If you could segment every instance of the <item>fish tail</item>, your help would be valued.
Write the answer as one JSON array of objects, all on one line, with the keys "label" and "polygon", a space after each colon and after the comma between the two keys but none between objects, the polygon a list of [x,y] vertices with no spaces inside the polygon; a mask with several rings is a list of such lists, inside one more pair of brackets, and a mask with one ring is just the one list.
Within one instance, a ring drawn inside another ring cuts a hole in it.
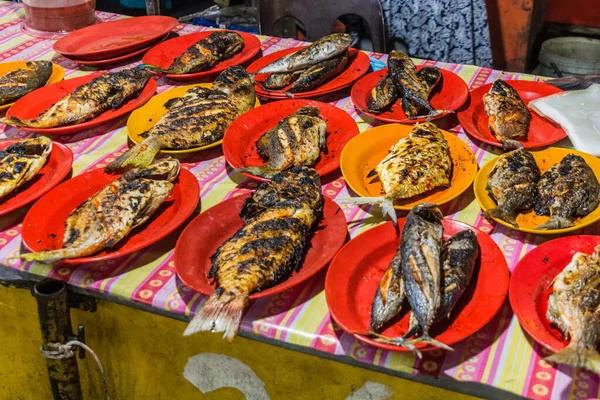
[{"label": "fish tail", "polygon": [[0,118],[0,123],[6,124],[7,125],[20,126],[24,125],[23,121],[20,119],[14,116],[10,117],[8,117]]},{"label": "fish tail", "polygon": [[414,355],[420,359],[422,359],[422,355],[420,351],[412,344],[412,341],[408,340],[409,333],[399,337],[389,337],[385,336],[373,331],[365,332],[357,331],[350,332],[352,333],[371,338],[376,342],[406,348],[411,351]]},{"label": "fish tail", "polygon": [[408,342],[412,344],[415,343],[426,343],[439,348],[449,351],[453,351],[453,348],[452,348],[445,344],[431,337],[428,334],[424,334],[421,336],[413,339]]},{"label": "fish tail", "polygon": [[419,115],[406,118],[409,120],[413,120],[422,118],[426,118],[427,121],[430,121],[435,118],[441,115],[447,115],[455,112],[451,110],[437,110],[431,109],[428,114],[424,115]]},{"label": "fish tail", "polygon": [[139,143],[125,153],[109,164],[105,169],[106,172],[111,172],[122,169],[128,166],[130,166],[138,168],[145,167],[151,164],[155,157],[162,147],[162,143],[159,137],[155,136],[150,136]]},{"label": "fish tail", "polygon": [[55,250],[26,253],[20,254],[17,258],[30,262],[34,261],[48,264],[67,259],[82,257],[92,254],[99,249],[95,246],[92,250],[87,246],[85,247],[77,247]]},{"label": "fish tail", "polygon": [[396,211],[394,207],[393,200],[388,199],[385,197],[349,197],[335,200],[340,201],[357,204],[375,204],[380,206],[382,210],[384,216],[389,216],[392,220],[395,226],[397,223],[397,218]]},{"label": "fish tail", "polygon": [[501,207],[496,207],[491,209],[490,209],[483,212],[485,217],[488,218],[494,217],[500,219],[509,223],[515,228],[519,228],[519,224],[515,221],[517,216],[515,212],[511,212],[507,211]]},{"label": "fish tail", "polygon": [[581,345],[579,342],[571,342],[566,348],[545,358],[545,361],[551,362],[557,364],[566,364],[577,368],[581,367],[589,370],[599,375],[600,375],[600,354],[593,348]]},{"label": "fish tail", "polygon": [[501,140],[503,150],[505,151],[511,149],[520,149],[524,147],[522,142],[516,140],[508,139],[505,139]]},{"label": "fish tail", "polygon": [[235,171],[240,173],[244,172],[248,173],[252,175],[258,176],[269,179],[272,179],[274,175],[281,172],[281,170],[275,169],[266,165],[262,166],[256,166],[240,168],[235,169]]},{"label": "fish tail", "polygon": [[164,73],[169,73],[169,71],[168,69],[164,69],[159,67],[148,64],[141,64],[136,67],[137,68],[144,69],[148,69],[152,71]]},{"label": "fish tail", "polygon": [[240,295],[223,295],[221,290],[217,289],[207,300],[186,328],[183,335],[188,336],[201,331],[224,332],[223,338],[231,343],[237,334],[241,322],[242,314],[248,302],[247,297]]},{"label": "fish tail", "polygon": [[535,230],[552,229],[561,229],[571,227],[573,226],[573,222],[568,218],[563,217],[555,215],[549,218],[546,222],[539,226],[535,228]]}]

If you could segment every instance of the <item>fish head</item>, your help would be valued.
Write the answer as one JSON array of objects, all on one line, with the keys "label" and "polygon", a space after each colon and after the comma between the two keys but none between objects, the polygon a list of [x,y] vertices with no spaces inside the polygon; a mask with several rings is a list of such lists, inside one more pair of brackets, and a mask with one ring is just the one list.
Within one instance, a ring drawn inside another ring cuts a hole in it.
[{"label": "fish head", "polygon": [[427,221],[432,223],[437,222],[443,219],[443,216],[441,211],[436,204],[432,203],[421,203],[413,208],[410,212],[416,215]]}]

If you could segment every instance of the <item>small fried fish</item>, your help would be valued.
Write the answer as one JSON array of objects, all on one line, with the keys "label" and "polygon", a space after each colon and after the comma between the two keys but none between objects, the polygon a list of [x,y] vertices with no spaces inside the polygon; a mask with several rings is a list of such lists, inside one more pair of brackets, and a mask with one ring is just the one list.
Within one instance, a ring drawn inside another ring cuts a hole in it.
[{"label": "small fried fish", "polygon": [[502,155],[501,155],[488,175],[488,180],[486,189],[490,195],[497,202],[498,206],[489,210],[483,212],[487,218],[493,217],[501,219],[509,223],[518,229],[518,225],[516,221],[517,211],[529,209],[533,206],[535,198],[537,194],[537,184],[540,178],[540,171],[532,154],[524,149],[518,149]]},{"label": "small fried fish", "polygon": [[483,102],[485,110],[489,118],[489,128],[496,137],[502,143],[504,151],[510,148],[522,148],[523,144],[515,139],[520,138],[526,139],[528,134],[529,127],[532,117],[530,112],[516,90],[503,80],[498,79],[492,85],[490,91],[483,96]]},{"label": "small fried fish", "polygon": [[553,291],[548,300],[547,319],[561,330],[564,336],[570,339],[569,345],[564,349],[546,358],[546,361],[558,364],[565,364],[577,368],[585,368],[600,375],[600,355],[597,350],[600,330],[600,246],[597,246],[593,255],[578,252],[573,256],[572,260],[554,280],[552,284]]},{"label": "small fried fish", "polygon": [[313,89],[326,82],[336,76],[345,69],[348,63],[348,52],[341,53],[342,54],[328,60],[323,61],[303,71],[288,90],[288,93],[294,93],[308,91]]},{"label": "small fried fish", "polygon": [[5,149],[0,151],[0,199],[4,197],[35,177],[45,164],[52,150],[52,143],[50,139],[42,136],[32,139],[22,139],[10,145]]},{"label": "small fried fish", "polygon": [[550,167],[541,177],[537,185],[538,192],[533,209],[537,215],[550,215],[548,221],[536,228],[537,230],[548,229],[559,229],[573,226],[573,220],[588,215],[597,208],[600,202],[600,185],[594,172],[581,156],[569,154],[558,163]]},{"label": "small fried fish", "polygon": [[28,61],[25,67],[14,70],[0,77],[0,106],[6,104],[12,103],[27,94],[45,85],[52,74],[53,64],[49,61]]}]

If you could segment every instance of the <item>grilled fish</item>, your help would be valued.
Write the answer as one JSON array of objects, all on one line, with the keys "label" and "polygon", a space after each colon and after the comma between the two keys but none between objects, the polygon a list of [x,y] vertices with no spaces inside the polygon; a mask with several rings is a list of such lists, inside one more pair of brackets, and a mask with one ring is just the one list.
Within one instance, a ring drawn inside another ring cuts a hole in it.
[{"label": "grilled fish", "polygon": [[116,109],[129,99],[137,97],[153,74],[149,71],[138,68],[133,68],[115,72],[105,73],[78,87],[74,91],[55,103],[47,110],[43,112],[33,119],[27,120],[22,120],[16,117],[4,118],[0,121],[7,124],[35,128],[50,128],[80,123],[93,118],[111,109]]},{"label": "grilled fish", "polygon": [[550,215],[549,220],[535,229],[547,229],[558,229],[573,226],[573,219],[586,216],[598,207],[600,200],[600,186],[594,172],[581,156],[570,154],[561,160],[561,162],[550,167],[541,177],[537,185],[538,193],[534,205],[534,210],[537,215]]},{"label": "grilled fish", "polygon": [[36,137],[38,138],[20,140],[10,145],[5,149],[0,151],[0,199],[2,198],[35,177],[45,164],[52,150],[52,144],[51,140],[45,137]]},{"label": "grilled fish", "polygon": [[200,87],[191,88],[182,97],[169,100],[164,106],[168,111],[151,129],[141,135],[145,139],[107,166],[106,171],[111,172],[128,166],[141,167],[149,165],[160,150],[165,148],[179,150],[208,145],[222,139],[227,128],[237,117],[254,107],[256,99],[252,80],[243,67],[235,66],[223,71],[216,79],[211,89]]},{"label": "grilled fish", "polygon": [[569,345],[564,349],[544,359],[555,364],[566,364],[576,368],[583,367],[600,375],[600,355],[597,351],[597,347],[600,331],[600,246],[597,246],[593,255],[589,255],[582,253],[576,253],[572,260],[554,280],[552,286],[553,291],[548,300],[547,318],[562,331],[564,336],[571,339]]},{"label": "grilled fish", "polygon": [[334,57],[343,53],[348,49],[352,42],[352,36],[344,33],[338,33],[326,36],[316,41],[304,49],[289,54],[271,63],[257,71],[256,74],[275,73],[292,72],[306,69],[316,64]]},{"label": "grilled fish", "polygon": [[240,215],[244,220],[244,225],[229,239],[223,243],[211,257],[212,266],[208,278],[215,278],[218,286],[186,329],[184,336],[200,331],[224,332],[224,338],[231,342],[238,330],[242,314],[248,303],[248,296],[253,292],[274,284],[302,265],[309,240],[311,230],[321,216],[322,201],[320,180],[316,171],[303,167],[296,167],[275,176],[272,181],[263,183],[259,188],[245,203]]},{"label": "grilled fish", "polygon": [[495,217],[503,220],[518,228],[518,225],[516,221],[517,211],[529,209],[533,206],[535,198],[537,194],[537,184],[540,178],[540,171],[532,154],[523,149],[518,149],[502,155],[501,155],[488,175],[488,182],[486,188],[490,195],[497,202],[498,206],[483,212],[486,217]]},{"label": "grilled fish", "polygon": [[489,118],[489,128],[496,137],[502,144],[504,150],[511,148],[521,148],[524,146],[516,138],[527,138],[529,126],[532,118],[531,114],[527,107],[515,89],[511,87],[508,83],[502,80],[496,80],[492,85],[490,91],[483,96],[483,102],[485,110]]},{"label": "grilled fish", "polygon": [[20,68],[12,71],[0,77],[0,106],[6,104],[12,103],[27,94],[45,85],[52,74],[53,64],[49,61],[28,61],[25,68]]},{"label": "grilled fish", "polygon": [[283,120],[275,127],[264,134],[256,143],[259,155],[264,159],[268,159],[268,164],[264,166],[248,167],[239,170],[267,178],[271,178],[283,170],[299,165],[312,166],[319,157],[321,151],[326,151],[326,132],[327,124],[320,116],[320,110],[316,107],[308,106],[299,108],[296,112]]},{"label": "grilled fish", "polygon": [[273,73],[269,75],[267,79],[258,84],[267,90],[276,90],[281,89],[289,85],[295,81],[305,70],[298,70],[298,71],[287,73]]},{"label": "grilled fish", "polygon": [[301,73],[297,79],[288,90],[288,93],[296,93],[310,90],[324,83],[337,75],[344,70],[348,63],[348,52],[341,53],[342,54],[328,60],[323,61],[310,67]]},{"label": "grilled fish", "polygon": [[179,160],[168,158],[159,161],[146,168],[130,170],[109,184],[78,207],[70,214],[65,223],[65,231],[62,249],[43,251],[33,253],[21,254],[20,258],[30,261],[49,263],[71,258],[84,257],[114,246],[127,236],[133,229],[141,225],[149,219],[170,194],[174,186],[172,182],[177,178],[180,168]]},{"label": "grilled fish", "polygon": [[185,74],[203,71],[211,68],[219,62],[230,58],[239,53],[244,48],[244,40],[242,36],[235,32],[227,31],[217,31],[187,48],[183,54],[176,58],[165,72],[172,74]]},{"label": "grilled fish", "polygon": [[404,286],[401,273],[401,253],[399,248],[383,275],[378,287],[372,305],[371,312],[370,331],[377,332],[389,321],[398,315],[401,311],[405,298]]},{"label": "grilled fish", "polygon": [[[441,78],[441,71],[436,67],[425,67],[415,73],[421,83],[427,94],[427,100],[431,93],[440,80]],[[418,103],[403,95],[401,101],[402,109],[409,118],[418,117],[423,107]]]}]

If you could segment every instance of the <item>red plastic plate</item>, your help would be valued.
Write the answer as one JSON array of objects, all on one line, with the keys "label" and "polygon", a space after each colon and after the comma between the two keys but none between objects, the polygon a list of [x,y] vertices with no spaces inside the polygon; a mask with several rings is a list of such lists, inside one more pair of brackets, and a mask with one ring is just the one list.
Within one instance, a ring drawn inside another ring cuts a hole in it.
[{"label": "red plastic plate", "polygon": [[[55,103],[65,96],[71,93],[79,86],[89,82],[94,78],[103,74],[103,71],[85,76],[62,81],[51,85],[45,86],[30,93],[18,100],[7,112],[6,117],[16,116],[21,119],[31,119],[48,109]],[[142,105],[152,97],[157,89],[157,85],[155,80],[151,78],[146,85],[138,97],[125,102],[122,106],[117,109],[107,111],[95,118],[79,124],[45,129],[21,127],[19,129],[26,131],[38,132],[47,135],[60,135],[76,133],[85,129],[90,129],[103,124],[126,114]]]},{"label": "red plastic plate", "polygon": [[[283,119],[297,111],[300,107],[309,106],[314,106],[319,108],[323,119],[327,121],[327,153],[323,153],[314,167],[321,177],[339,168],[341,151],[350,139],[359,134],[358,126],[351,116],[341,109],[329,104],[310,100],[285,100],[267,104],[251,110],[235,120],[226,131],[223,142],[223,152],[228,163],[234,168],[266,164],[258,154],[255,143],[262,135],[275,126]],[[260,180],[267,180],[263,178],[246,173],[249,177]]]},{"label": "red plastic plate", "polygon": [[[215,205],[198,216],[188,225],[179,238],[175,250],[175,263],[177,274],[184,283],[196,291],[205,295],[211,295],[217,286],[206,277],[211,266],[210,257],[224,241],[231,237],[237,230],[243,226],[243,220],[238,216],[244,201],[250,194],[245,194]],[[278,293],[299,284],[325,268],[345,241],[347,233],[346,219],[342,210],[332,201],[325,196],[323,217],[310,242],[310,246],[303,264],[299,271],[294,273],[287,279],[272,287],[252,294],[249,299],[256,299]]]},{"label": "red plastic plate", "polygon": [[113,64],[118,63],[122,61],[127,60],[136,56],[143,54],[149,50],[153,46],[148,46],[141,49],[126,54],[104,59],[96,60],[82,60],[68,57],[70,60],[82,65],[86,65],[90,66],[99,67]]},{"label": "red plastic plate", "polygon": [[[188,47],[205,38],[215,31],[204,31],[174,38],[163,42],[155,46],[146,53],[141,61],[145,64],[148,64],[162,68],[167,69],[177,57],[181,55]],[[217,74],[232,66],[240,65],[252,59],[260,50],[260,41],[256,36],[248,33],[235,31],[244,38],[244,46],[241,52],[226,60],[219,62],[212,68],[208,70],[194,73],[184,74],[166,74],[165,76],[171,79],[178,80],[193,80],[216,75]]]},{"label": "red plastic plate", "polygon": [[[350,58],[349,65],[338,75],[317,88],[313,90],[304,92],[294,93],[293,96],[297,99],[314,97],[337,91],[350,85],[363,76],[368,70],[370,66],[370,58],[363,52],[349,47],[348,51]],[[297,47],[282,50],[272,53],[261,58],[252,63],[248,68],[248,73],[254,73],[263,67],[290,53],[303,49],[304,47]],[[264,89],[257,83],[255,86],[256,93],[261,97],[275,99],[287,99],[290,97],[284,93],[287,87],[277,91],[268,91]],[[268,74],[255,75],[255,80],[258,82],[264,81],[268,76]]]},{"label": "red plastic plate", "polygon": [[[426,121],[426,117],[412,120],[408,119],[401,106],[401,102],[398,100],[385,112],[378,114],[372,113],[367,111],[367,102],[372,89],[377,85],[381,78],[387,74],[388,69],[386,68],[369,74],[360,79],[353,87],[351,93],[351,97],[354,104],[361,112],[381,121],[407,123],[411,124]],[[468,87],[462,78],[448,70],[440,69],[442,76],[440,81],[434,89],[430,97],[430,103],[435,110],[448,110],[455,111],[459,109],[467,99],[469,95]],[[446,116],[442,114],[433,119],[436,119]],[[423,69],[423,66],[417,66],[417,70]]]},{"label": "red plastic plate", "polygon": [[141,16],[96,24],[77,30],[63,37],[53,45],[53,49],[64,56],[71,57],[81,60],[98,60],[117,56],[129,53],[146,46],[169,33],[178,23],[176,18],[165,16]]},{"label": "red plastic plate", "polygon": [[[38,199],[62,181],[70,172],[73,160],[73,155],[71,150],[67,146],[53,141],[52,146],[52,151],[45,165],[33,179],[17,189],[11,194],[7,195],[4,199],[0,199],[0,216],[5,215],[22,207]],[[0,142],[0,150],[4,149],[18,140],[8,140]]]},{"label": "red plastic plate", "polygon": [[564,339],[560,331],[551,326],[546,317],[548,299],[552,291],[551,286],[553,280],[571,261],[576,252],[592,254],[596,246],[600,244],[600,236],[579,235],[560,238],[543,243],[526,254],[516,266],[512,274],[509,292],[511,306],[523,329],[536,341],[548,349],[556,352],[562,350],[568,345],[569,341]]},{"label": "red plastic plate", "polygon": [[[498,147],[502,147],[501,143],[497,140],[488,127],[488,117],[485,111],[483,103],[483,95],[489,91],[492,83],[489,83],[470,92],[470,103],[467,109],[458,113],[458,118],[465,131],[476,139],[488,144]],[[550,145],[566,137],[566,132],[558,125],[553,124],[550,120],[544,118],[531,110],[532,117],[527,140],[521,141],[524,147],[529,149],[542,147]],[[553,86],[541,82],[510,80],[506,81],[515,89],[526,104],[535,99],[548,96],[557,93],[562,92],[562,90]]]},{"label": "red plastic plate", "polygon": [[[30,251],[37,251],[62,248],[64,233],[64,222],[73,210],[108,184],[118,178],[118,175],[106,174],[103,169],[96,169],[75,177],[59,185],[40,199],[30,210],[24,220],[22,234],[24,244]],[[155,213],[148,222],[132,231],[126,238],[115,247],[87,257],[65,260],[65,264],[80,264],[108,260],[126,255],[150,246],[166,236],[186,221],[195,209],[199,199],[199,188],[197,178],[190,172],[183,167],[170,196]]]},{"label": "red plastic plate", "polygon": [[[358,331],[368,331],[370,320],[372,302],[378,285],[400,243],[401,235],[397,235],[393,223],[389,222],[371,229],[357,236],[341,249],[332,262],[328,271],[325,284],[326,299],[332,316],[341,328],[358,339],[373,346],[394,351],[409,351],[404,348],[380,343],[351,332]],[[446,239],[462,230],[470,229],[476,234],[480,248],[480,257],[470,284],[452,313],[451,319],[434,325],[430,333],[436,339],[450,346],[476,332],[492,319],[502,305],[507,295],[509,280],[509,271],[503,254],[493,240],[486,234],[468,225],[454,220],[443,219],[444,235]],[[400,336],[407,332],[409,324],[409,313],[405,312],[401,320],[383,330],[382,334],[391,337]],[[421,343],[416,346],[423,351],[433,350],[434,347]],[[405,218],[398,220],[398,232],[402,232],[405,221]]]}]

